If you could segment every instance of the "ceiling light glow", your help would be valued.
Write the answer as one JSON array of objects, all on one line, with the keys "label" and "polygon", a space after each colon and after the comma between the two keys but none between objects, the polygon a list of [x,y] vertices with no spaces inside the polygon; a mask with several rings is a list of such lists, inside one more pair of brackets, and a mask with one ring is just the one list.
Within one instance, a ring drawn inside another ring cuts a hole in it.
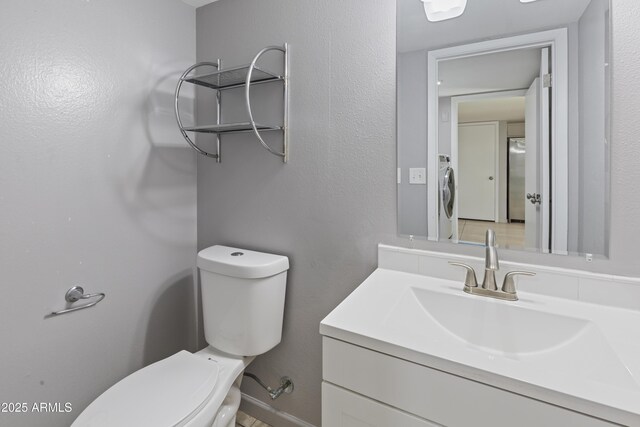
[{"label": "ceiling light glow", "polygon": [[437,22],[458,17],[463,14],[467,4],[467,0],[422,0],[427,19],[431,22]]}]

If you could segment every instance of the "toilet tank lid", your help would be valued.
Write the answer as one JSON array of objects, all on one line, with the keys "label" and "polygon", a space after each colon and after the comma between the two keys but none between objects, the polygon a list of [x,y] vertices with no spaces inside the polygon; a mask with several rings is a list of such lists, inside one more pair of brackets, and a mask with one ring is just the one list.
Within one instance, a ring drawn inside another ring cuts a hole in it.
[{"label": "toilet tank lid", "polygon": [[237,248],[217,245],[203,249],[198,253],[197,262],[197,266],[203,270],[232,277],[253,279],[269,277],[286,271],[289,267],[289,259],[285,256],[276,255]]}]

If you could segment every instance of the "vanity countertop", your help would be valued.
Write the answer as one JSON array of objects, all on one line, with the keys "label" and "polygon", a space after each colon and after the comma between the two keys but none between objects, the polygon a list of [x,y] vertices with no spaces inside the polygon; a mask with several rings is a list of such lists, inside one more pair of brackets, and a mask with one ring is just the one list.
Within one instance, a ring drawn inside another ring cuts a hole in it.
[{"label": "vanity countertop", "polygon": [[459,282],[416,274],[378,268],[350,295],[321,322],[320,334],[425,366],[624,425],[640,425],[640,311],[631,310],[524,292],[519,292],[520,301],[509,302],[465,294]]}]

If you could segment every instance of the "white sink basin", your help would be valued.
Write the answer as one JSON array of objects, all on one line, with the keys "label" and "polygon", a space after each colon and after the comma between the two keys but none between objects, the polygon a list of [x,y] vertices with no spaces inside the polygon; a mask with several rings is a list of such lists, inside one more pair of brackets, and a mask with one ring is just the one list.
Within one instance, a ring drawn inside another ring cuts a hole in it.
[{"label": "white sink basin", "polygon": [[[477,347],[482,350],[499,354],[507,357],[516,358],[553,349],[574,342],[579,338],[589,334],[590,321],[551,313],[546,313],[516,305],[489,301],[481,297],[469,298],[461,292],[457,295],[412,287],[407,292],[402,304],[396,305],[394,313],[413,309],[412,305],[417,304],[423,308],[426,317],[423,322],[434,322],[451,334],[465,343]],[[388,317],[397,320],[404,316],[400,315]]]},{"label": "white sink basin", "polygon": [[439,291],[415,287],[409,287],[387,316],[385,327],[390,330],[404,328],[409,324],[422,325],[434,341],[464,350],[479,353],[492,360],[503,359],[504,363],[517,361],[521,369],[528,369],[530,373],[548,371],[569,381],[572,377],[592,380],[597,382],[640,392],[640,386],[616,354],[603,334],[593,321],[584,318],[572,317],[547,310],[536,309],[534,304],[516,304],[445,289]]},{"label": "white sink basin", "polygon": [[463,293],[462,283],[395,271],[378,269],[327,317],[322,321],[320,330],[322,334],[407,360],[585,413],[627,424],[631,420],[640,424],[640,312],[533,294],[520,293],[520,301],[509,302]]}]

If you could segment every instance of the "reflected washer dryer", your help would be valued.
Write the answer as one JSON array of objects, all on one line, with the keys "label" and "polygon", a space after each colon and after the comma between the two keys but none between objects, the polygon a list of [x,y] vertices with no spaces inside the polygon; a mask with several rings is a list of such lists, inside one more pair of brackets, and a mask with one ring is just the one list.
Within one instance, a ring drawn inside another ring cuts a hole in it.
[{"label": "reflected washer dryer", "polygon": [[439,191],[438,195],[439,207],[438,211],[439,227],[439,232],[440,240],[451,240],[453,236],[454,209],[456,192],[455,187],[455,173],[451,166],[450,155],[439,154],[439,168],[438,181]]}]

